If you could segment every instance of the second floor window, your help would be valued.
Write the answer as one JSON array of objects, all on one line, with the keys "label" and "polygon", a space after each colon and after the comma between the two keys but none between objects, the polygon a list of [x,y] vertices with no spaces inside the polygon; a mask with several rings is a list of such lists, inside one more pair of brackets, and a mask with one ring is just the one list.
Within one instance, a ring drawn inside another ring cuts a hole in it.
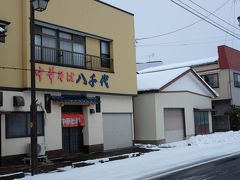
[{"label": "second floor window", "polygon": [[36,60],[48,63],[57,64],[67,65],[72,66],[84,67],[86,66],[85,57],[85,39],[84,37],[71,34],[54,30],[53,29],[45,28],[37,26],[35,29],[36,29],[35,36],[35,56]]},{"label": "second floor window", "polygon": [[200,76],[205,80],[205,82],[211,86],[213,88],[219,88],[219,79],[218,74],[207,74],[209,75],[204,75]]},{"label": "second floor window", "polygon": [[234,86],[240,88],[240,74],[236,73],[232,74],[234,75]]},{"label": "second floor window", "polygon": [[110,43],[105,41],[101,41],[101,66],[105,68],[110,68]]}]

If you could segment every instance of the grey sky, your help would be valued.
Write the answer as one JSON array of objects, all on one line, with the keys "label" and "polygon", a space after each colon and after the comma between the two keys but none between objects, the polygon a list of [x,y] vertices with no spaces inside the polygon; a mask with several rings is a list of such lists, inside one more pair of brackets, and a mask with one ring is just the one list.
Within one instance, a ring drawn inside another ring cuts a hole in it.
[{"label": "grey sky", "polygon": [[[138,41],[136,49],[137,57],[137,62],[143,62],[157,60],[162,60],[166,64],[177,62],[186,61],[205,58],[215,56],[217,55],[217,46],[225,44],[240,50],[240,39],[233,38],[220,30],[210,25],[204,21],[201,21],[191,27],[181,31],[168,35],[153,39]],[[115,6],[131,12],[135,14],[135,34],[136,38],[140,38],[162,34],[181,28],[197,21],[199,18],[195,16],[171,2],[170,0],[101,0]],[[240,29],[238,25],[237,17],[240,16],[240,0],[215,0],[192,0],[196,3],[200,5],[209,11],[212,12],[227,2],[228,3],[214,14],[235,26],[236,28],[228,25],[213,16],[208,16],[216,22],[232,31],[240,36]],[[186,4],[190,5],[205,15],[209,14],[193,4],[188,0],[181,0]],[[149,56],[154,53],[153,57]],[[148,45],[146,46],[140,46],[142,45]]]}]

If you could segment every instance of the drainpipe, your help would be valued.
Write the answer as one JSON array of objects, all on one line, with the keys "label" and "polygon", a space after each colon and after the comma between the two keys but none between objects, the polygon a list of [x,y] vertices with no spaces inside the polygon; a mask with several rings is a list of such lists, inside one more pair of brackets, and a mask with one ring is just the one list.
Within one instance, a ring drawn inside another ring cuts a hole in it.
[{"label": "drainpipe", "polygon": [[133,142],[135,145],[135,131],[136,133],[135,126],[135,120],[136,122],[135,117],[135,113],[134,106],[135,108],[134,103],[134,97],[138,96],[136,95],[134,96],[132,96],[132,101],[133,115]]}]

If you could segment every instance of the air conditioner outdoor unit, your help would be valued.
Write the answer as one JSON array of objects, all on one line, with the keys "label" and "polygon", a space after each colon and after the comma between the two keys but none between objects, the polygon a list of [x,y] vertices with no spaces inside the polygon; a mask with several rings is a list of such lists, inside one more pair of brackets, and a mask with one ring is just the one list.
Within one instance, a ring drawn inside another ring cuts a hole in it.
[{"label": "air conditioner outdoor unit", "polygon": [[[37,152],[38,156],[45,156],[46,154],[46,145],[44,143],[41,143],[37,144]],[[30,158],[31,155],[31,145],[29,142],[27,145],[27,153]]]}]

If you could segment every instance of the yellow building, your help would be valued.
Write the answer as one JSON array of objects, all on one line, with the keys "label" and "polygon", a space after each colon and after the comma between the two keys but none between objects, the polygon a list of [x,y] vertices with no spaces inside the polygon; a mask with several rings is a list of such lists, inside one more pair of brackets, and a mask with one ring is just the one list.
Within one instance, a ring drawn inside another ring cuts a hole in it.
[{"label": "yellow building", "polygon": [[[130,13],[96,0],[51,0],[48,5],[47,10],[43,12],[36,12],[35,29],[35,46],[36,80],[38,112],[38,142],[42,148],[42,154],[46,153],[50,158],[83,151],[92,152],[103,151],[128,147],[132,145],[133,135],[133,117],[132,96],[137,94],[136,81],[134,28],[134,16]],[[0,43],[0,118],[1,149],[0,154],[2,164],[13,158],[20,160],[27,155],[30,134],[29,130],[30,92],[30,24],[29,20],[30,12],[29,0],[1,0],[0,12],[0,27],[4,28],[1,22],[8,22],[5,43]]]}]

